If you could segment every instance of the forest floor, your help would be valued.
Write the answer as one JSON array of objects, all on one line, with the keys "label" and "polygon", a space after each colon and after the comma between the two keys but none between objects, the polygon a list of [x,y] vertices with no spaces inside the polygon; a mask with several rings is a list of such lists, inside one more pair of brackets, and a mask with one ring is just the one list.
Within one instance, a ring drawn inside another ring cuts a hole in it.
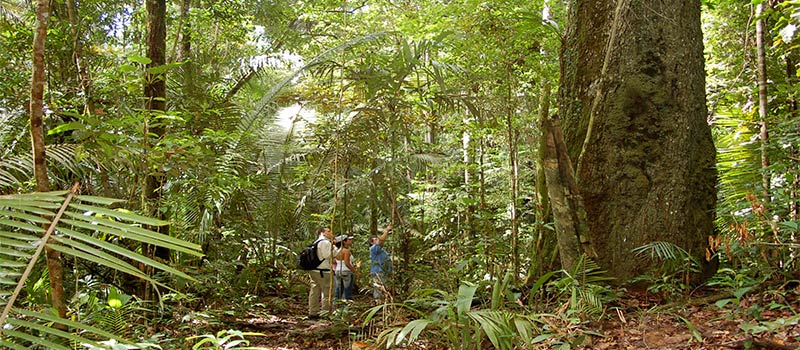
[{"label": "forest floor", "polygon": [[[744,290],[737,296],[712,290],[697,291],[691,298],[669,303],[652,294],[628,292],[609,305],[605,315],[594,321],[568,322],[563,318],[559,328],[559,320],[552,321],[550,331],[557,334],[532,345],[529,349],[699,349],[713,350],[722,349],[800,349],[800,297],[800,284],[788,289],[785,285],[773,290],[748,293]],[[305,350],[326,349],[330,350],[381,349],[373,344],[379,332],[389,327],[405,325],[412,320],[401,314],[376,316],[367,328],[359,324],[370,302],[368,295],[358,295],[355,302],[322,320],[306,320],[305,298],[298,296],[275,296],[253,308],[244,316],[230,316],[222,323],[230,329],[263,334],[249,338],[251,347],[273,350]],[[426,334],[427,330],[412,344],[402,344],[395,348],[414,349],[449,349],[455,347],[440,335]],[[491,343],[486,339],[480,348],[491,349]]]}]

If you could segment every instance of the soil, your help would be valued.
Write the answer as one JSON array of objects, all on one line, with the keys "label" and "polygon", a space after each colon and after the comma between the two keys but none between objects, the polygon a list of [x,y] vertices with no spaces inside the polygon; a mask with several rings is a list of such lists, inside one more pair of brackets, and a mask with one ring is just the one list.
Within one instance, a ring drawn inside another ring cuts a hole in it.
[{"label": "soil", "polygon": [[[659,296],[644,292],[626,292],[611,305],[606,306],[606,313],[592,321],[570,322],[566,316],[553,316],[545,319],[553,336],[531,345],[528,349],[690,349],[694,350],[765,349],[800,349],[799,304],[800,286],[790,289],[785,288],[743,295],[737,299],[729,292],[710,290],[695,293],[691,298],[669,303]],[[368,295],[359,295],[353,303],[338,308],[336,313],[320,320],[308,320],[305,316],[305,300],[298,297],[289,298],[276,296],[250,311],[246,315],[225,320],[225,327],[263,334],[249,337],[251,347],[274,350],[342,350],[379,349],[374,344],[378,334],[388,327],[405,325],[411,320],[401,313],[375,316],[367,326],[361,324],[365,313],[370,308]],[[424,331],[415,343],[399,345],[395,348],[416,349],[449,349],[454,347],[441,337]],[[481,345],[481,349],[493,349],[487,338]],[[518,349],[527,349],[523,343],[518,345]],[[278,304],[269,301],[280,300]]]}]

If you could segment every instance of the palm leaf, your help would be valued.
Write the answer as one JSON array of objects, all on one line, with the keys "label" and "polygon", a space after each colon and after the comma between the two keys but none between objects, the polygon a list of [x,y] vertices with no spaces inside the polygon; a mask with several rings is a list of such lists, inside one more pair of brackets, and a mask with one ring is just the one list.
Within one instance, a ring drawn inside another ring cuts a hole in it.
[{"label": "palm leaf", "polygon": [[[105,206],[115,204],[118,200],[107,198],[76,195],[77,183],[70,192],[64,191],[0,196],[0,271],[5,277],[0,283],[0,300],[5,307],[0,318],[0,324],[7,324],[7,328],[2,330],[4,346],[11,348],[23,348],[19,344],[31,344],[55,349],[68,348],[40,336],[100,347],[105,346],[81,335],[88,332],[92,339],[103,338],[124,342],[119,336],[76,322],[13,308],[16,299],[45,247],[140,278],[156,286],[168,287],[145,274],[132,265],[131,261],[194,281],[192,277],[176,269],[106,240],[107,237],[119,237],[129,241],[144,243],[176,250],[197,256],[202,256],[200,246],[143,228],[164,225],[168,223],[118,209],[111,209]],[[69,332],[54,328],[50,324],[59,324],[78,330],[78,332]],[[43,233],[42,224],[48,225],[48,229]]]}]

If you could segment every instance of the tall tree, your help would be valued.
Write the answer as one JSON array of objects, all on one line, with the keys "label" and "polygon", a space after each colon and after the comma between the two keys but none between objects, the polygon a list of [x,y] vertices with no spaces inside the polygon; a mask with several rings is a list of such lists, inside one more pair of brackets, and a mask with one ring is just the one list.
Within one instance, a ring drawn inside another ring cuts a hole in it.
[{"label": "tall tree", "polygon": [[[147,114],[144,128],[146,147],[150,147],[149,137],[155,137],[159,139],[164,136],[165,129],[162,123],[158,122],[150,124],[157,119],[153,117],[166,111],[166,80],[165,73],[162,69],[166,62],[166,0],[146,0],[147,18],[147,55],[150,60],[145,77],[144,93],[146,102],[145,109]],[[150,164],[147,165],[144,187],[144,193],[146,204],[154,215],[162,218],[162,214],[158,209],[162,195],[162,189],[164,181],[164,176]],[[162,248],[156,250],[156,255],[163,259],[169,259],[168,251]],[[167,234],[168,226],[161,226],[157,228],[161,233]]]},{"label": "tall tree", "polygon": [[760,127],[761,155],[761,163],[763,171],[762,179],[763,193],[763,201],[770,201],[770,194],[771,180],[768,169],[770,164],[768,153],[768,146],[769,142],[768,135],[767,112],[768,106],[766,57],[765,48],[765,31],[766,19],[764,15],[764,9],[765,3],[757,3],[755,7],[756,25],[755,23],[756,33],[755,37],[757,49],[757,55],[756,59],[757,67],[758,97],[758,111]]},{"label": "tall tree", "polygon": [[622,280],[642,273],[647,265],[630,258],[631,250],[654,241],[669,241],[696,256],[703,255],[708,236],[713,234],[713,211],[716,199],[715,151],[707,119],[702,33],[700,23],[700,2],[693,0],[658,1],[598,0],[576,0],[572,7],[563,55],[560,106],[570,158],[576,163],[576,175],[587,213],[588,234],[600,264],[612,275]]},{"label": "tall tree", "polygon": [[[43,102],[45,79],[45,47],[50,10],[48,0],[38,0],[36,11],[36,28],[33,43],[33,69],[31,83],[30,112],[30,124],[33,156],[34,172],[37,192],[45,192],[50,190],[50,183],[47,173],[45,145],[43,127]],[[51,302],[53,307],[62,318],[66,317],[66,307],[63,289],[63,272],[60,252],[47,248],[46,257],[51,289]]]}]

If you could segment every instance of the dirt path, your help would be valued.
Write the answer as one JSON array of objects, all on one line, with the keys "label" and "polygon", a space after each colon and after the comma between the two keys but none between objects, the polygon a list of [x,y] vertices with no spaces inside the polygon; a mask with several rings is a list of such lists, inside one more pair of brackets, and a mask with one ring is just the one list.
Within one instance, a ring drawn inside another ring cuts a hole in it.
[{"label": "dirt path", "polygon": [[[579,340],[579,333],[588,334],[582,342],[573,344],[569,349],[663,349],[719,350],[742,349],[800,349],[800,320],[798,299],[799,289],[778,293],[772,292],[744,297],[737,301],[720,298],[703,305],[665,307],[645,296],[627,296],[620,298],[615,306],[608,308],[607,315],[600,321],[582,323],[574,329],[559,329],[559,333],[569,334],[559,339]],[[265,336],[249,337],[252,346],[273,350],[333,350],[368,349],[380,329],[365,330],[359,323],[361,314],[368,309],[368,297],[360,296],[357,301],[332,318],[314,321],[304,319],[305,307],[303,301],[293,300],[280,312],[274,314],[266,309],[255,309],[245,317],[231,320],[228,326],[243,331],[263,333]],[[449,349],[448,344],[434,337],[425,337],[423,332],[423,341],[399,347],[409,349]],[[531,349],[568,348],[556,345],[556,337],[535,344]]]}]

